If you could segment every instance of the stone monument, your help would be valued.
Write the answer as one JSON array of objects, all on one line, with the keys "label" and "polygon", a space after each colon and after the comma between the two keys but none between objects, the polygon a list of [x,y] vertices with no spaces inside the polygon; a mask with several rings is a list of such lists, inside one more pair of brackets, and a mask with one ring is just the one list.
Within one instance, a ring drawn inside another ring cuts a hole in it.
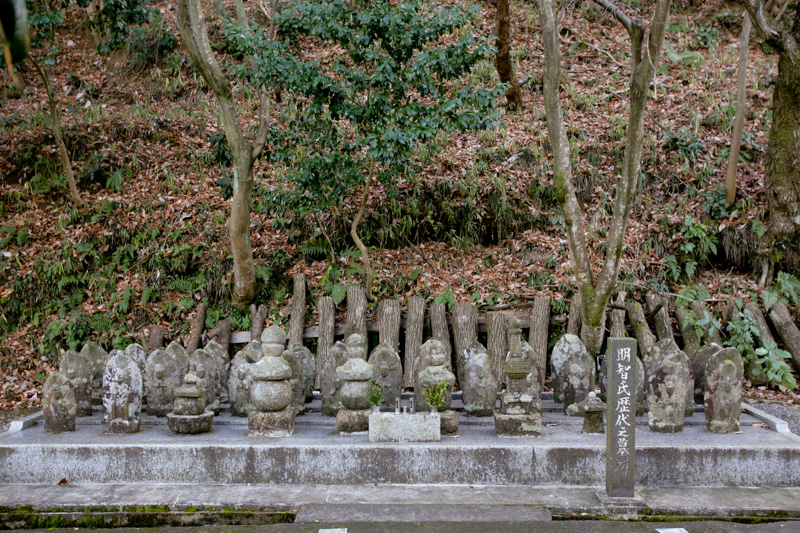
[{"label": "stone monument", "polygon": [[460,382],[462,390],[462,399],[466,413],[471,416],[483,417],[492,415],[495,409],[498,386],[498,379],[495,374],[493,364],[486,348],[475,340],[463,353],[461,370],[462,374]]},{"label": "stone monument", "polygon": [[385,412],[394,411],[394,403],[396,399],[401,397],[402,367],[400,358],[398,354],[388,343],[385,342],[378,345],[370,354],[368,362],[373,368],[373,380],[380,385],[382,389],[380,410]]},{"label": "stone monument", "polygon": [[262,345],[260,341],[252,341],[235,355],[231,363],[229,375],[228,386],[230,406],[230,412],[232,416],[242,417],[246,417],[253,409],[250,399],[251,396],[250,391],[253,381],[249,372],[250,366],[260,360],[262,356]]},{"label": "stone monument", "polygon": [[553,348],[551,356],[551,369],[553,393],[553,398],[556,403],[564,403],[564,383],[565,367],[567,360],[571,354],[585,352],[586,349],[579,337],[572,334],[565,334],[559,340]]},{"label": "stone monument", "polygon": [[167,414],[167,424],[170,430],[178,434],[199,434],[211,431],[214,416],[214,412],[206,407],[206,392],[199,384],[198,377],[190,373],[185,376],[183,385],[174,390],[174,409]]},{"label": "stone monument", "polygon": [[704,402],[706,376],[706,366],[713,355],[722,350],[722,347],[715,343],[711,343],[700,348],[691,360],[691,366],[694,384],[693,397],[693,401],[702,405]]},{"label": "stone monument", "polygon": [[563,377],[562,381],[564,409],[565,414],[569,414],[568,407],[574,404],[579,404],[588,397],[589,392],[594,390],[595,364],[594,359],[580,342],[581,350],[569,350],[563,369]]},{"label": "stone monument", "polygon": [[220,403],[229,403],[228,386],[229,374],[231,361],[230,360],[229,355],[223,347],[217,341],[210,341],[203,349],[215,359],[220,376]]},{"label": "stone monument", "polygon": [[[430,339],[421,351],[428,353],[424,361],[428,364],[418,374],[418,388],[415,384],[415,407],[419,412],[434,411],[428,404],[424,393],[427,389],[438,386],[443,382],[446,383],[446,393],[443,403],[435,409],[441,416],[441,434],[452,435],[458,433],[459,423],[458,414],[450,409],[453,389],[455,382],[455,375],[446,367],[447,357],[443,344],[438,339]],[[465,357],[465,367],[469,367],[469,357]]]},{"label": "stone monument", "polygon": [[368,432],[370,410],[369,393],[373,376],[373,368],[365,359],[364,351],[365,341],[362,335],[355,333],[348,337],[346,350],[348,357],[347,362],[337,369],[337,376],[342,384],[339,391],[342,407],[336,414],[336,425],[338,430],[344,434]]},{"label": "stone monument", "polygon": [[89,342],[85,344],[80,353],[89,363],[92,374],[92,401],[93,405],[98,405],[102,404],[103,376],[106,361],[108,360],[108,353],[101,347],[93,342]]},{"label": "stone monument", "polygon": [[608,369],[607,410],[608,430],[606,434],[606,496],[612,498],[634,498],[635,470],[635,410],[637,382],[642,377],[638,375],[638,367],[635,363],[637,356],[637,340],[629,338],[609,338],[608,343],[608,352],[606,356]]},{"label": "stone monument", "polygon": [[734,433],[740,429],[739,416],[741,412],[741,405],[742,383],[744,375],[743,359],[736,348],[726,348],[716,352],[708,360],[705,372],[705,384],[704,401],[706,424],[709,431],[716,433]]},{"label": "stone monument", "polygon": [[541,398],[531,395],[531,382],[532,366],[535,362],[533,358],[524,359],[522,351],[512,348],[509,353],[504,366],[507,384],[507,390],[501,395],[500,411],[495,411],[494,416],[495,429],[498,436],[511,437],[540,436],[542,429],[541,404]]},{"label": "stone monument", "polygon": [[644,362],[647,382],[647,397],[649,426],[652,431],[662,433],[675,433],[683,430],[685,416],[687,411],[686,403],[690,393],[693,400],[693,392],[690,375],[688,357],[677,346],[672,339],[663,339],[655,344],[648,352]]},{"label": "stone monument", "polygon": [[159,417],[164,417],[173,409],[175,389],[181,385],[181,378],[176,361],[161,348],[152,352],[148,358],[145,366],[144,385],[147,402],[146,409],[148,415]]},{"label": "stone monument", "polygon": [[132,343],[126,347],[124,352],[126,356],[135,361],[140,371],[140,375],[144,375],[147,356],[145,349],[140,345],[136,343]]},{"label": "stone monument", "polygon": [[43,409],[45,421],[45,433],[61,433],[75,430],[77,410],[76,396],[67,377],[58,372],[53,372],[45,382],[43,389]]},{"label": "stone monument", "polygon": [[176,341],[173,341],[167,346],[166,351],[175,361],[178,367],[179,372],[182,377],[188,372],[189,355],[185,348],[181,344]]},{"label": "stone monument", "polygon": [[84,417],[92,415],[92,372],[89,362],[82,356],[78,353],[72,350],[68,350],[62,357],[59,368],[59,372],[67,378],[75,394],[77,409],[77,416]]},{"label": "stone monument", "polygon": [[290,382],[292,375],[292,370],[284,358],[273,354],[277,352],[277,344],[271,341],[277,340],[277,332],[273,330],[267,337],[270,342],[262,345],[263,350],[267,352],[261,360],[251,365],[249,371],[252,376],[251,401],[253,408],[248,415],[248,436],[263,437],[284,437],[293,434],[296,412],[291,404],[293,396],[292,386]]},{"label": "stone monument", "polygon": [[139,431],[140,425],[142,386],[142,377],[139,371],[137,363],[120,351],[116,350],[111,353],[103,374],[103,432],[108,433],[134,433]]},{"label": "stone monument", "polygon": [[218,416],[220,409],[220,384],[221,376],[217,364],[217,359],[203,349],[198,349],[194,351],[189,360],[188,368],[190,373],[195,375],[197,379],[197,386],[204,390],[206,407]]}]

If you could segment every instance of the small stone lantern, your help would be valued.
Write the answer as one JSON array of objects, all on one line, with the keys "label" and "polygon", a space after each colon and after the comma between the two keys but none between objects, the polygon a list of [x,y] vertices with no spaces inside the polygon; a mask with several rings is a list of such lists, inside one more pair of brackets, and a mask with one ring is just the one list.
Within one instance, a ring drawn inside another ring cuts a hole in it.
[{"label": "small stone lantern", "polygon": [[517,351],[510,351],[504,367],[507,380],[507,390],[501,397],[501,408],[493,414],[497,436],[539,436],[542,430],[541,403],[539,398],[534,398],[530,393],[530,386],[528,380],[532,370],[533,361],[525,358]]},{"label": "small stone lantern", "polygon": [[255,409],[248,416],[248,436],[275,437],[285,437],[293,434],[296,411],[290,405],[293,396],[291,383],[292,371],[290,367],[282,357],[267,355],[250,367],[250,374],[254,382],[251,391],[251,402]]},{"label": "small stone lantern", "polygon": [[206,392],[198,383],[198,377],[193,374],[187,374],[184,378],[184,385],[175,389],[174,394],[175,398],[173,406],[173,411],[167,414],[167,424],[170,430],[178,434],[196,434],[209,432],[212,427],[214,412],[206,409]]}]

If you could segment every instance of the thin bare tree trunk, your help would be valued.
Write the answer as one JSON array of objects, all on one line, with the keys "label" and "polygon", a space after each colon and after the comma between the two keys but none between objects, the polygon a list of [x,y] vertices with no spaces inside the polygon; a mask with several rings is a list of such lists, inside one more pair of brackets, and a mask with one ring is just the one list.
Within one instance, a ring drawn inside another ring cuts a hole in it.
[{"label": "thin bare tree trunk", "polygon": [[518,82],[516,78],[510,56],[511,43],[510,30],[510,4],[509,0],[497,0],[496,22],[497,50],[495,58],[495,64],[500,81],[509,85],[506,95],[508,107],[512,109],[520,108],[522,105],[522,98]]},{"label": "thin bare tree trunk", "polygon": [[733,129],[725,183],[726,187],[726,201],[729,206],[735,202],[738,161],[746,114],[746,91],[749,39],[752,26],[750,18],[746,10],[743,14],[743,22],[741,30],[737,79],[737,95],[736,114]]},{"label": "thin bare tree trunk", "polygon": [[375,298],[372,294],[373,272],[368,250],[359,237],[357,231],[358,226],[364,216],[374,175],[374,168],[375,164],[373,159],[370,165],[368,178],[363,190],[360,206],[358,211],[352,222],[350,233],[351,237],[362,255],[366,277],[365,285],[366,289],[366,295],[371,301]]},{"label": "thin bare tree trunk", "polygon": [[[654,315],[655,327],[659,341],[668,338],[674,341],[674,337],[668,310],[668,300],[662,296],[654,294],[647,294],[646,299],[649,313]],[[655,310],[658,309],[657,313]]]},{"label": "thin bare tree trunk", "polygon": [[379,343],[387,343],[394,351],[399,352],[399,345],[401,318],[401,309],[400,302],[394,298],[390,300],[383,300],[379,303],[378,308],[379,336]]},{"label": "thin bare tree trunk", "polygon": [[778,302],[771,307],[769,313],[769,317],[776,330],[783,341],[786,349],[792,357],[793,366],[797,372],[800,372],[800,331],[793,321],[790,313],[786,305],[781,302]]},{"label": "thin bare tree trunk", "polygon": [[345,332],[345,338],[355,333],[362,335],[366,339],[367,332],[366,327],[366,311],[367,305],[365,291],[363,287],[359,285],[354,285],[347,288],[347,314]]},{"label": "thin bare tree trunk", "polygon": [[404,349],[404,382],[406,387],[413,387],[417,363],[423,339],[423,332],[425,309],[425,299],[417,296],[409,298]]},{"label": "thin bare tree trunk", "polygon": [[147,353],[149,354],[158,349],[162,347],[163,343],[164,334],[164,330],[162,326],[158,325],[152,325],[149,330],[149,334],[146,341],[143,345],[147,349]]},{"label": "thin bare tree trunk", "polygon": [[493,369],[493,373],[497,378],[498,383],[505,383],[504,364],[509,350],[508,327],[507,319],[502,312],[489,312],[487,315],[487,328],[488,332],[487,341],[487,349]]},{"label": "thin bare tree trunk", "polygon": [[450,335],[447,318],[446,308],[445,304],[439,303],[432,303],[429,308],[429,314],[431,323],[432,337],[440,341],[443,345],[445,350],[447,363],[448,368],[452,369],[452,348],[450,340]]},{"label": "thin bare tree trunk", "polygon": [[264,325],[268,312],[267,306],[264,303],[257,307],[255,304],[251,304],[250,307],[251,333],[251,341],[254,340],[260,341],[264,329]]},{"label": "thin bare tree trunk", "polygon": [[186,340],[185,349],[191,355],[200,345],[201,338],[205,327],[206,307],[205,303],[198,303],[197,312],[195,318],[191,322],[190,332]]},{"label": "thin bare tree trunk", "polygon": [[299,273],[293,276],[293,295],[290,319],[289,342],[289,347],[303,344],[303,336],[305,323],[306,307],[306,279],[304,274]]},{"label": "thin bare tree trunk", "polygon": [[330,351],[334,343],[335,331],[335,306],[332,298],[328,296],[324,296],[318,300],[317,307],[319,318],[319,327],[316,360],[316,370],[315,387],[320,390],[324,362],[330,357]]},{"label": "thin bare tree trunk", "polygon": [[697,352],[701,349],[701,345],[693,325],[689,319],[689,311],[683,307],[677,307],[676,312],[677,319],[683,341],[683,351],[686,353],[690,360],[693,360]]},{"label": "thin bare tree trunk", "polygon": [[[614,309],[611,313],[611,337],[616,338],[627,337],[627,334],[624,322],[626,311],[622,309]],[[624,291],[620,291],[617,296],[615,303],[618,306],[623,306],[625,302],[626,294]]]},{"label": "thin bare tree trunk", "polygon": [[549,334],[550,312],[550,298],[545,296],[537,296],[534,300],[530,318],[529,343],[533,350],[540,367],[539,370],[539,375],[542,379],[540,386],[540,391],[546,374],[547,358],[547,351]]},{"label": "thin bare tree trunk", "polygon": [[243,0],[234,0],[235,11],[237,23],[245,27],[249,27],[247,14],[245,9]]},{"label": "thin bare tree trunk", "polygon": [[464,356],[466,351],[473,343],[477,342],[477,308],[472,304],[464,302],[456,302],[452,309],[452,320],[455,355],[457,376],[460,377],[464,375]]},{"label": "thin bare tree trunk", "polygon": [[45,85],[48,98],[48,105],[50,113],[51,127],[57,148],[62,169],[68,185],[71,200],[75,205],[79,207],[83,205],[83,201],[78,190],[71,165],[69,154],[64,141],[61,124],[61,119],[57,104],[48,69],[32,57],[29,57],[42,78]]},{"label": "thin bare tree trunk", "polygon": [[632,301],[628,306],[628,313],[629,321],[633,329],[636,338],[638,342],[639,350],[643,359],[656,342],[656,338],[652,333],[649,327],[640,302]]}]

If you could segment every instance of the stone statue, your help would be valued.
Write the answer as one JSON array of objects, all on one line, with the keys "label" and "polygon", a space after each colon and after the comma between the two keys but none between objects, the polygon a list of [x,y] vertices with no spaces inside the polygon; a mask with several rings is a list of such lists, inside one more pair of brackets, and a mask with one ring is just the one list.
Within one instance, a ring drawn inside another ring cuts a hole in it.
[{"label": "stone statue", "polygon": [[706,366],[711,358],[723,348],[714,342],[704,346],[697,351],[691,362],[691,369],[694,382],[693,401],[699,404],[703,404],[704,400],[706,376]]},{"label": "stone statue", "polygon": [[219,414],[220,408],[220,381],[221,377],[217,365],[217,359],[203,349],[196,349],[190,358],[188,366],[189,372],[195,375],[198,380],[198,386],[204,389],[206,405],[215,415]]},{"label": "stone statue", "polygon": [[77,416],[84,417],[92,415],[92,372],[89,362],[82,356],[78,353],[72,350],[68,350],[62,357],[59,368],[59,372],[67,378],[75,394],[77,409]]},{"label": "stone statue", "polygon": [[105,433],[131,433],[138,432],[140,427],[140,421],[142,389],[142,376],[135,361],[128,357],[122,351],[116,350],[111,353],[103,374],[103,424]]},{"label": "stone statue", "polygon": [[304,397],[303,404],[313,400],[313,395],[314,385],[316,378],[316,364],[314,355],[308,348],[301,344],[295,344],[287,350],[291,352],[291,357],[300,364]]},{"label": "stone statue", "polygon": [[220,376],[220,391],[219,395],[220,399],[220,403],[229,403],[228,388],[229,373],[231,363],[229,355],[221,345],[217,341],[212,341],[205,345],[204,350],[215,359]]},{"label": "stone statue", "polygon": [[248,415],[248,436],[282,437],[293,434],[296,412],[291,404],[293,396],[292,386],[290,382],[292,375],[292,370],[283,357],[274,354],[278,352],[277,347],[278,333],[273,330],[267,339],[266,331],[262,338],[266,341],[263,345],[266,353],[262,359],[250,366],[253,383],[251,390],[251,402],[253,408]]},{"label": "stone statue", "polygon": [[253,409],[250,399],[250,389],[252,385],[252,378],[249,373],[250,366],[261,359],[262,355],[262,346],[260,341],[252,341],[236,354],[231,363],[229,375],[228,386],[230,406],[230,412],[232,416],[245,417]]},{"label": "stone statue", "polygon": [[190,372],[184,379],[184,385],[176,388],[174,392],[175,397],[173,410],[167,414],[167,424],[170,430],[178,434],[197,434],[209,432],[212,428],[214,414],[211,409],[206,409],[206,392],[200,384],[197,376]]},{"label": "stone statue", "polygon": [[87,342],[79,353],[89,362],[92,374],[92,404],[97,405],[102,404],[103,375],[106,362],[108,359],[108,353],[101,347],[93,342]]},{"label": "stone statue", "polygon": [[136,343],[132,343],[126,347],[124,352],[126,356],[135,361],[139,369],[141,374],[144,375],[147,356],[145,349],[140,345]]},{"label": "stone statue", "polygon": [[593,391],[588,393],[587,397],[581,402],[570,405],[567,409],[567,414],[571,416],[583,416],[584,418],[582,433],[597,434],[601,434],[605,433],[605,428],[603,416],[606,406],[604,402]]},{"label": "stone statue", "polygon": [[735,348],[726,348],[718,351],[708,359],[705,372],[704,401],[706,424],[709,431],[716,433],[733,433],[739,430],[740,425],[739,418],[741,411],[741,405],[742,383],[744,375],[744,369],[742,357]]},{"label": "stone statue", "polygon": [[672,339],[663,339],[655,344],[647,353],[644,360],[647,385],[647,402],[650,431],[665,433],[673,433],[682,431],[686,412],[686,404],[691,385],[688,356],[677,347]]},{"label": "stone statue", "polygon": [[342,404],[342,408],[336,413],[336,424],[339,431],[344,434],[365,432],[368,430],[370,409],[369,392],[373,375],[373,367],[364,358],[366,341],[362,335],[355,333],[348,337],[346,345],[347,361],[335,371],[341,384],[339,392]]},{"label": "stone statue", "polygon": [[465,411],[471,416],[491,416],[496,405],[498,385],[498,379],[494,372],[494,366],[486,348],[477,341],[464,350],[461,367],[462,374],[460,381],[462,392],[462,399]]},{"label": "stone statue", "polygon": [[148,358],[145,367],[144,384],[147,401],[146,411],[150,416],[164,417],[173,409],[174,399],[174,392],[181,384],[181,376],[174,358],[161,348],[152,352]]},{"label": "stone statue", "polygon": [[586,352],[586,349],[579,337],[571,334],[565,334],[559,340],[553,348],[551,356],[551,367],[553,394],[555,403],[564,403],[564,376],[566,371],[565,367],[567,360],[571,354],[576,353],[576,354]]},{"label": "stone statue", "polygon": [[402,366],[400,358],[397,352],[387,343],[382,343],[370,353],[368,362],[373,368],[374,373],[373,380],[382,387],[382,401],[380,406],[380,410],[386,412],[393,411],[394,407],[395,399],[401,397]]},{"label": "stone statue", "polygon": [[505,392],[501,395],[500,410],[494,412],[495,429],[498,436],[515,437],[540,435],[542,430],[541,403],[541,397],[531,395],[531,389],[538,389],[538,382],[531,382],[531,376],[536,374],[533,368],[536,359],[530,357],[526,357],[524,351],[518,346],[512,346],[504,365],[507,386]]},{"label": "stone statue", "polygon": [[[415,407],[419,412],[431,409],[424,395],[426,389],[437,386],[444,381],[447,385],[446,395],[443,403],[436,409],[440,414],[441,433],[453,435],[458,433],[459,425],[458,413],[450,409],[455,381],[455,375],[447,366],[447,355],[441,342],[435,339],[431,339],[424,344],[429,346],[423,349],[427,354],[424,360],[427,364],[418,374],[418,385],[415,385]],[[467,354],[465,368],[469,366],[469,350]]]},{"label": "stone statue", "polygon": [[58,372],[54,372],[47,379],[43,388],[43,409],[45,420],[45,433],[60,433],[75,430],[77,410],[76,396],[67,377]]},{"label": "stone statue", "polygon": [[568,356],[563,369],[563,390],[564,412],[568,415],[568,407],[574,404],[578,404],[585,400],[589,393],[594,390],[595,366],[594,358],[585,349],[578,351],[571,351]]},{"label": "stone statue", "polygon": [[183,377],[188,371],[189,355],[184,347],[176,341],[173,341],[167,346],[166,351],[175,361],[181,376]]}]

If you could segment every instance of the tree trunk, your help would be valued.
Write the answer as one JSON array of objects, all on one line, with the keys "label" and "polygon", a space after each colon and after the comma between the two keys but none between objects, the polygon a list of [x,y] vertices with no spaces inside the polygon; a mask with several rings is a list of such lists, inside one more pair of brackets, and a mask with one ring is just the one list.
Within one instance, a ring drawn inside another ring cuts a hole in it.
[{"label": "tree trunk", "polygon": [[356,246],[361,253],[366,275],[365,285],[366,287],[366,297],[371,300],[375,300],[372,294],[373,270],[369,256],[368,250],[359,237],[357,230],[359,225],[365,214],[370,191],[374,175],[375,165],[374,160],[370,163],[369,174],[362,193],[361,203],[351,225],[350,234]]},{"label": "tree trunk", "polygon": [[[230,321],[226,319],[218,322],[218,323],[215,329],[217,332],[218,342],[221,346],[226,354],[230,354],[230,348],[232,333],[232,326]],[[211,337],[210,333],[208,337]]]},{"label": "tree trunk", "polygon": [[295,345],[303,345],[303,336],[305,323],[306,307],[306,279],[304,274],[298,273],[293,278],[293,295],[290,318],[289,341],[290,350]]},{"label": "tree trunk", "polygon": [[417,296],[409,298],[404,348],[404,382],[406,387],[414,387],[415,369],[419,355],[423,339],[423,333],[425,309],[425,299]]},{"label": "tree trunk", "polygon": [[582,298],[580,292],[576,292],[572,297],[570,301],[567,328],[566,333],[574,335],[580,335],[580,332],[582,320],[581,312]]},{"label": "tree trunk", "polygon": [[769,312],[769,317],[771,321],[784,343],[786,351],[790,353],[795,370],[800,373],[800,331],[794,323],[787,307],[781,302],[777,302],[771,308]]},{"label": "tree trunk", "polygon": [[347,311],[345,333],[345,339],[355,333],[362,335],[365,340],[365,345],[367,345],[366,314],[366,309],[367,305],[365,291],[363,287],[359,285],[355,285],[347,288]]},{"label": "tree trunk", "polygon": [[522,97],[510,57],[511,42],[510,31],[510,9],[509,0],[497,0],[496,24],[497,46],[497,51],[495,59],[495,64],[500,81],[510,85],[506,93],[507,102],[510,109],[515,109],[522,106]]},{"label": "tree trunk", "polygon": [[150,329],[146,344],[142,344],[147,348],[147,353],[149,354],[156,350],[161,348],[163,344],[164,330],[162,326],[158,325],[152,325]]},{"label": "tree trunk", "polygon": [[330,351],[334,343],[335,329],[335,309],[333,299],[327,295],[318,300],[317,307],[319,318],[319,328],[316,359],[316,371],[315,386],[317,390],[320,390],[323,365],[326,360],[330,357]]},{"label": "tree trunk", "polygon": [[693,360],[696,354],[702,346],[693,325],[690,323],[689,316],[689,312],[686,308],[678,306],[676,310],[677,321],[681,334],[683,342],[683,351],[686,353],[690,360]]},{"label": "tree trunk", "polygon": [[251,335],[251,341],[255,340],[260,341],[264,329],[264,325],[268,312],[267,306],[263,304],[257,307],[254,303],[250,305]]},{"label": "tree trunk", "polygon": [[247,28],[249,26],[248,21],[247,14],[245,9],[243,0],[234,0],[235,12],[237,23]]},{"label": "tree trunk", "polygon": [[238,151],[233,151],[235,173],[233,184],[233,192],[229,225],[229,235],[233,260],[234,286],[232,303],[235,308],[244,309],[255,297],[255,268],[249,228],[250,222],[252,188],[253,184],[252,173],[253,162],[243,148]]},{"label": "tree trunk", "polygon": [[429,310],[429,314],[431,323],[432,337],[440,341],[443,345],[445,350],[447,363],[448,368],[452,370],[453,366],[452,359],[452,349],[450,339],[450,335],[445,304],[439,303],[431,303]]},{"label": "tree trunk", "polygon": [[472,304],[464,302],[456,302],[453,307],[452,312],[452,319],[455,354],[457,376],[463,376],[464,362],[464,355],[466,350],[475,342],[477,342],[477,308]]},{"label": "tree trunk", "polygon": [[187,352],[191,355],[200,345],[202,334],[205,328],[206,307],[204,303],[199,303],[197,309],[197,313],[195,317],[191,322],[190,332],[187,338],[185,347]]},{"label": "tree trunk", "polygon": [[494,374],[497,378],[498,383],[505,383],[504,362],[509,350],[508,325],[505,315],[501,312],[489,312],[487,315],[487,349],[493,370]]},{"label": "tree trunk", "polygon": [[662,296],[651,294],[647,294],[646,299],[649,313],[653,314],[656,309],[661,306],[654,315],[654,321],[658,339],[661,340],[668,338],[674,341],[674,337],[668,309],[668,300]]},{"label": "tree trunk", "polygon": [[726,175],[726,202],[730,207],[735,202],[738,162],[746,112],[746,91],[749,39],[752,26],[749,16],[745,10],[743,17],[743,22],[740,37],[738,70],[737,75],[737,98],[736,113],[731,140],[730,150]]},{"label": "tree trunk", "polygon": [[656,338],[652,333],[648,325],[640,303],[633,300],[628,306],[628,317],[638,343],[639,349],[643,359],[656,342]]},{"label": "tree trunk", "polygon": [[[611,338],[618,338],[627,337],[627,334],[624,321],[625,321],[625,310],[619,309],[614,309],[611,313]],[[625,302],[626,294],[624,291],[620,291],[615,302],[618,306],[623,306]]]},{"label": "tree trunk", "polygon": [[[537,360],[541,365],[539,374],[543,380],[546,374],[547,360],[547,352],[549,333],[550,311],[550,298],[545,296],[537,296],[534,300],[530,318],[529,343],[533,350]],[[543,383],[540,383],[540,391]]]},{"label": "tree trunk", "polygon": [[394,298],[390,300],[383,300],[379,303],[378,308],[379,336],[379,342],[388,344],[395,351],[399,353],[399,343],[401,320],[401,309],[400,302]]},{"label": "tree trunk", "polygon": [[50,113],[51,127],[59,155],[60,163],[68,185],[71,200],[78,208],[84,204],[77,187],[72,169],[68,151],[65,144],[62,132],[61,119],[50,77],[48,68],[32,58],[31,60],[42,78],[45,85],[48,99],[48,105]]}]

